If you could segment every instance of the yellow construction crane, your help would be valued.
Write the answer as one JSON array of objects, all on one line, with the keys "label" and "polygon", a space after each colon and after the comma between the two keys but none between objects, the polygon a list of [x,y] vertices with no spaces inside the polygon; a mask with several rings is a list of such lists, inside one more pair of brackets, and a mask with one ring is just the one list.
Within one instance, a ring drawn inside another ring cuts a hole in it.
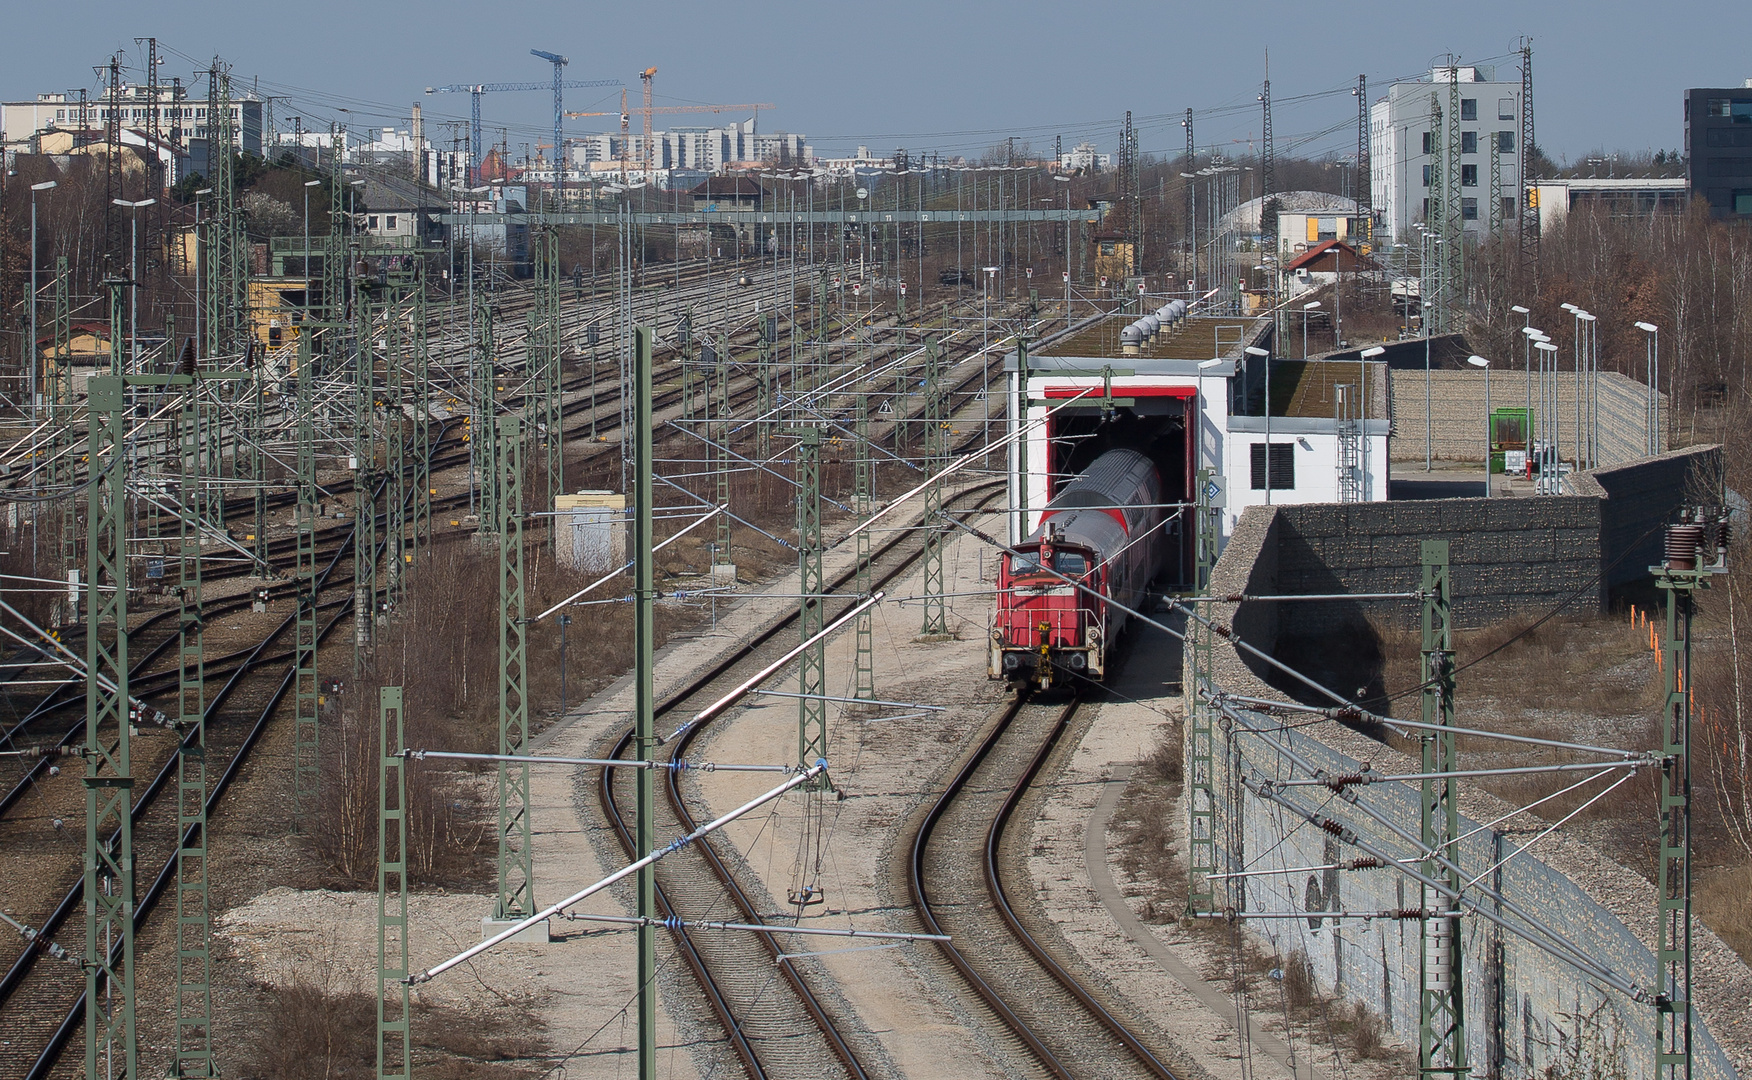
[{"label": "yellow construction crane", "polygon": [[[642,124],[643,150],[641,162],[645,176],[650,179],[654,166],[654,156],[652,114],[711,113],[751,110],[758,116],[758,110],[777,108],[771,103],[677,106],[654,106],[652,102],[652,81],[657,69],[653,66],[640,73],[643,90]],[[630,116],[627,105],[625,87],[621,92],[620,128],[621,132],[621,180],[624,185],[627,179],[630,138]],[[602,116],[611,114],[599,112],[566,112],[566,117],[573,118]]]}]

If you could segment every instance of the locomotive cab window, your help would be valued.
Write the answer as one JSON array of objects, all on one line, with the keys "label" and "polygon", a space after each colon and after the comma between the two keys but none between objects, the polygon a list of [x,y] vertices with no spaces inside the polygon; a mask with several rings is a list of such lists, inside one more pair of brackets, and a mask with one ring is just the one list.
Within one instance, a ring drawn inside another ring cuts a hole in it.
[{"label": "locomotive cab window", "polygon": [[[1295,470],[1294,443],[1271,443],[1270,448],[1270,490],[1293,490],[1295,486]],[[1267,477],[1266,459],[1267,447],[1265,443],[1253,443],[1251,447],[1251,489],[1256,490],[1265,490]]]},{"label": "locomotive cab window", "polygon": [[1083,554],[1070,552],[1060,552],[1055,555],[1054,568],[1058,573],[1071,577],[1077,577],[1086,573],[1088,568],[1086,559]]}]

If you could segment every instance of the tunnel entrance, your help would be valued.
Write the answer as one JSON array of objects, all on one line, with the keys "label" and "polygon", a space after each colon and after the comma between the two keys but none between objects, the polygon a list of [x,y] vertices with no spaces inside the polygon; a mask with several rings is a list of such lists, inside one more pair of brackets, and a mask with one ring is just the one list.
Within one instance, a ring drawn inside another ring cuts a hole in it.
[{"label": "tunnel entrance", "polygon": [[[1072,405],[1052,414],[1046,423],[1048,499],[1103,454],[1113,449],[1132,449],[1149,457],[1159,470],[1163,504],[1192,502],[1196,424],[1188,424],[1188,412],[1196,408],[1196,391],[1190,387],[1114,387],[1114,397],[1131,397],[1135,403],[1106,412],[1097,406]],[[1190,513],[1167,508],[1163,510],[1164,557],[1158,576],[1182,585],[1192,582],[1194,550],[1185,526],[1191,519]],[[1044,389],[1045,398],[1069,398],[1085,391],[1087,387]]]}]

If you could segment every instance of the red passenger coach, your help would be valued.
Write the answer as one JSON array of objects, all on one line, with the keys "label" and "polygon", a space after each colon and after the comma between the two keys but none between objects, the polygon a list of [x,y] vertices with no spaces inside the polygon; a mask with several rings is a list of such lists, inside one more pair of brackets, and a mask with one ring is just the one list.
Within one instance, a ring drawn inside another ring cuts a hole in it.
[{"label": "red passenger coach", "polygon": [[1109,600],[1137,610],[1159,568],[1163,548],[1160,476],[1152,460],[1135,450],[1119,449],[1103,454],[1050,500],[1035,531],[1000,566],[995,620],[990,635],[989,678],[1047,686],[1058,672],[1100,680],[1105,674],[1108,651],[1128,616]]}]

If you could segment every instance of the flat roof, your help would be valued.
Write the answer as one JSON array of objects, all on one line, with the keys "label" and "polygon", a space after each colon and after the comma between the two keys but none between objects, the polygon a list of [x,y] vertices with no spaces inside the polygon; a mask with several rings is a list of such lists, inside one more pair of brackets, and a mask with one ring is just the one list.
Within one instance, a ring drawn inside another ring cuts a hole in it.
[{"label": "flat roof", "polygon": [[1125,361],[1114,366],[1135,366],[1137,361],[1196,361],[1222,357],[1235,358],[1243,347],[1267,321],[1253,317],[1190,316],[1159,335],[1155,343],[1144,347],[1134,356],[1125,356],[1120,344],[1121,331],[1140,316],[1132,314],[1112,314],[1093,321],[1031,353],[1029,358]]},{"label": "flat roof", "polygon": [[1273,416],[1334,419],[1338,385],[1367,382],[1366,419],[1385,419],[1387,415],[1387,365],[1379,361],[1361,362],[1356,361],[1280,360],[1273,362]]}]

